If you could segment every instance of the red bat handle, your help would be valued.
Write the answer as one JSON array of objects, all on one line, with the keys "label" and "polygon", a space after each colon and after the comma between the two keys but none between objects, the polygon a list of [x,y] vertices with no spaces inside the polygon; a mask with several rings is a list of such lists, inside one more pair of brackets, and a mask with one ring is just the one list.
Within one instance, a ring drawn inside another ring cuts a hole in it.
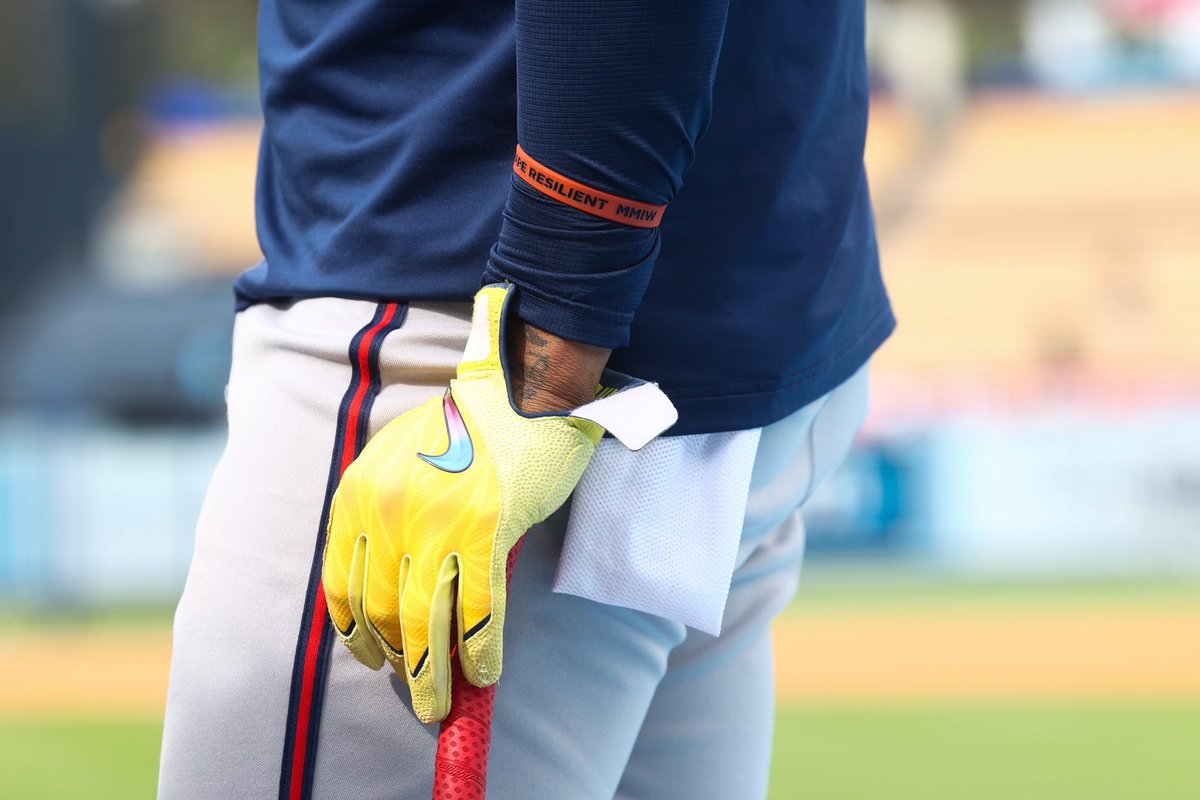
[{"label": "red bat handle", "polygon": [[486,793],[487,764],[489,755],[495,686],[484,688],[475,687],[466,681],[457,660],[454,658],[452,685],[452,707],[439,733],[433,794],[434,800],[484,800]]},{"label": "red bat handle", "polygon": [[[451,696],[452,704],[448,715],[441,725],[438,742],[433,792],[433,800],[484,800],[486,793],[488,756],[490,749],[492,720],[496,687],[479,688],[469,683],[463,676],[456,648],[451,656],[452,678]],[[525,541],[522,537],[509,553],[507,568],[508,579],[510,583],[517,556]]]}]

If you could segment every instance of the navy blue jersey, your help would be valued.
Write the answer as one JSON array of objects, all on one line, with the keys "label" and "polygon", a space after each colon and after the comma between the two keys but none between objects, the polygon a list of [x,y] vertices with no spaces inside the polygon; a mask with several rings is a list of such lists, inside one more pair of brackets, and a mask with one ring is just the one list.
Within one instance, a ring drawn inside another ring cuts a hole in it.
[{"label": "navy blue jersey", "polygon": [[[519,0],[512,2],[261,0],[260,51],[264,129],[258,181],[258,232],[266,261],[238,279],[239,303],[332,295],[377,300],[468,300],[483,281],[507,280],[520,287],[519,316],[556,334],[615,349],[611,367],[661,384],[681,411],[675,434],[748,428],[773,422],[822,395],[855,372],[895,327],[879,270],[870,200],[862,164],[868,101],[861,0],[575,0]],[[517,143],[545,168],[595,190],[653,206],[667,204],[660,227],[636,227],[577,210],[513,174]]]}]

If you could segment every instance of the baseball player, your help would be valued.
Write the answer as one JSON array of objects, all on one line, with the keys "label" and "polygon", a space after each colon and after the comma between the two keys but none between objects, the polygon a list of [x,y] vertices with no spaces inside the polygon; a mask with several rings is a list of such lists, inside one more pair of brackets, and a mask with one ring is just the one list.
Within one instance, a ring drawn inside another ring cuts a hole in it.
[{"label": "baseball player", "polygon": [[[644,800],[765,797],[774,709],[770,621],[793,597],[804,543],[798,507],[846,453],[866,411],[866,362],[895,326],[880,274],[863,158],[868,98],[862,0],[799,3],[770,0],[519,0],[515,2],[261,0],[259,29],[264,127],[258,174],[257,225],[265,261],[238,279],[233,365],[228,390],[229,441],[199,519],[194,559],[178,609],[159,787],[160,798],[430,798],[438,722],[452,708],[451,661],[477,686],[498,682],[488,797]],[[505,593],[507,556],[523,534],[525,546]]]}]

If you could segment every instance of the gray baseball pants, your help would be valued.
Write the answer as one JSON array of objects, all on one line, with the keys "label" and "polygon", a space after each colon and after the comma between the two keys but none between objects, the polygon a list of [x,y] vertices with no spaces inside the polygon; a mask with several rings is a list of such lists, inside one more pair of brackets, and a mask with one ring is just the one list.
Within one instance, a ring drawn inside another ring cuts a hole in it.
[{"label": "gray baseball pants", "polygon": [[[387,304],[322,297],[281,306],[257,305],[238,314],[228,398],[229,438],[198,523],[194,558],[175,620],[173,657],[159,781],[160,798],[284,798],[429,800],[438,727],[420,725],[408,708],[407,688],[390,670],[374,672],[357,663],[332,635],[319,589],[322,530],[339,470],[380,426],[445,389],[459,359],[469,330],[470,304]],[[792,600],[805,541],[797,507],[843,458],[866,410],[866,369],[824,398],[763,431],[722,634],[716,638],[654,616],[550,591],[570,507],[531,531],[514,574],[507,618],[504,675],[497,693],[488,796],[497,800],[752,800],[766,796],[774,710],[771,620]]]}]

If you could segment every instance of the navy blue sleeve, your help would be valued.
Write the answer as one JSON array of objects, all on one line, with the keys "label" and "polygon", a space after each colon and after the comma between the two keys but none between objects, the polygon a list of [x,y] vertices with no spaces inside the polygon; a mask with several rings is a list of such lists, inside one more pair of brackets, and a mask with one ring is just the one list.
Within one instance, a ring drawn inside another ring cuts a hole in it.
[{"label": "navy blue sleeve", "polygon": [[[622,197],[655,205],[669,203],[677,193],[711,115],[713,85],[728,9],[726,0],[516,0],[518,140],[534,160],[582,184]],[[483,281],[510,281],[520,288],[517,312],[526,321],[566,338],[612,349],[627,344],[630,324],[645,291],[660,247],[659,229],[633,227],[591,215],[544,196],[514,177],[497,244],[493,247]]]}]

